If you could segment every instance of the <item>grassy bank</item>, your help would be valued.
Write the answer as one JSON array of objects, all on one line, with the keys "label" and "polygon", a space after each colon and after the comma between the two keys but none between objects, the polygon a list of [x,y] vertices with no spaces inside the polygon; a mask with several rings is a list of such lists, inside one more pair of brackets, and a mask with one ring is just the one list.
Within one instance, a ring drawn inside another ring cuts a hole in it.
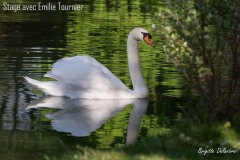
[{"label": "grassy bank", "polygon": [[[149,137],[131,146],[121,148],[119,147],[115,147],[106,150],[94,149],[93,148],[76,146],[76,151],[67,151],[60,155],[56,155],[52,156],[46,155],[44,159],[49,160],[109,160],[162,160],[181,160],[204,159],[211,159],[215,160],[224,159],[230,159],[232,160],[240,158],[240,135],[239,129],[235,127],[228,121],[220,124],[198,125],[192,126],[186,124],[172,129],[168,132],[162,132],[160,128],[158,131],[149,132]],[[232,152],[230,153],[224,153],[226,152]]]}]

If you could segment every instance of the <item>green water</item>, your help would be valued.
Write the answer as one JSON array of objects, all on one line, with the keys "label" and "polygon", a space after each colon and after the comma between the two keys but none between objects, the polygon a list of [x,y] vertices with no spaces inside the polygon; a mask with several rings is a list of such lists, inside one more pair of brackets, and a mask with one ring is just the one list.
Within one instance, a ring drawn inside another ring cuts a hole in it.
[{"label": "green water", "polygon": [[[192,93],[185,83],[181,75],[176,68],[172,64],[167,62],[161,48],[164,42],[154,30],[151,26],[154,22],[154,17],[151,12],[157,10],[163,4],[158,1],[105,1],[101,0],[93,1],[76,0],[73,4],[77,3],[85,6],[82,11],[16,11],[18,12],[0,10],[0,145],[0,159],[12,159],[23,160],[31,157],[31,159],[43,159],[44,155],[56,155],[60,156],[67,150],[74,150],[76,146],[87,146],[101,149],[125,146],[128,133],[128,128],[132,115],[138,112],[136,107],[131,104],[127,105],[115,113],[115,116],[109,118],[96,130],[83,137],[71,133],[71,131],[64,131],[53,127],[53,123],[47,115],[59,112],[58,109],[41,108],[26,110],[27,106],[42,97],[42,93],[26,83],[22,77],[26,75],[33,78],[41,80],[47,80],[42,76],[51,69],[51,65],[57,60],[69,56],[74,56],[83,54],[92,56],[109,69],[127,85],[125,86],[132,88],[127,63],[126,46],[126,42],[129,31],[133,28],[139,26],[146,28],[151,34],[156,45],[155,49],[141,42],[139,48],[143,75],[150,92],[149,102],[139,119],[141,123],[137,132],[137,141],[144,141],[157,129],[161,128],[162,132],[168,133],[169,128],[181,122],[183,114],[182,110],[184,106],[192,97]],[[25,1],[11,1],[15,4],[34,4],[34,1]]]}]

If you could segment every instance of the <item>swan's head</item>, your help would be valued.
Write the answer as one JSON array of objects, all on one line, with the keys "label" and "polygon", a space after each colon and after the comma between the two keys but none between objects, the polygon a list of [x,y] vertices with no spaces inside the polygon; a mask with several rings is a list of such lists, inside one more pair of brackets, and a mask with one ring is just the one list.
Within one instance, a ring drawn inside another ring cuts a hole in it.
[{"label": "swan's head", "polygon": [[146,30],[142,28],[138,27],[134,29],[130,32],[129,36],[130,36],[134,39],[138,41],[145,41],[145,42],[153,47],[155,47],[155,46],[152,40],[151,39],[152,37],[147,30]]}]

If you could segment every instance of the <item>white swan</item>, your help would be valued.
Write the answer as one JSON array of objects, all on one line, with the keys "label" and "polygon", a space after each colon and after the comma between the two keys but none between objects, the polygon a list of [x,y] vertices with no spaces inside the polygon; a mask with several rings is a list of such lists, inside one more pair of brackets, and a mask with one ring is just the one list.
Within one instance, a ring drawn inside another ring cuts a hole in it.
[{"label": "white swan", "polygon": [[43,76],[48,77],[55,79],[57,81],[40,81],[32,79],[28,77],[24,77],[29,83],[35,86],[44,92],[45,94],[55,96],[66,96],[72,98],[99,99],[112,99],[135,98],[144,98],[148,97],[149,92],[143,78],[140,66],[138,51],[138,41],[144,41],[154,47],[154,44],[151,40],[151,35],[144,29],[139,27],[132,30],[129,34],[127,43],[127,47],[129,70],[131,79],[133,86],[133,90],[129,89],[124,85],[122,81],[112,74],[108,69],[93,58],[88,56],[79,56],[64,58],[54,63],[51,70]]}]

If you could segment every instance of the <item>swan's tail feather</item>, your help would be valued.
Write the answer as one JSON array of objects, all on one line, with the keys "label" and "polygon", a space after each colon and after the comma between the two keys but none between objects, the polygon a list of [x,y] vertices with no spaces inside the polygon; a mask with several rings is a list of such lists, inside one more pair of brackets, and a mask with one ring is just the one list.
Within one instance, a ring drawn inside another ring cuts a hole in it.
[{"label": "swan's tail feather", "polygon": [[[43,91],[46,95],[59,96],[64,96],[64,94],[63,90],[68,88],[64,88],[65,86],[59,82],[57,81],[40,81],[30,78],[26,76],[22,77],[29,83],[34,86],[38,88],[39,90]],[[67,92],[66,90],[65,92]]]},{"label": "swan's tail feather", "polygon": [[44,92],[45,94],[50,95],[51,95],[50,90],[51,92],[52,88],[49,84],[49,82],[42,82],[31,78],[26,76],[22,77],[29,83],[40,90]]},{"label": "swan's tail feather", "polygon": [[43,89],[43,82],[36,80],[33,79],[26,76],[23,76],[23,77],[27,82],[40,89]]}]

